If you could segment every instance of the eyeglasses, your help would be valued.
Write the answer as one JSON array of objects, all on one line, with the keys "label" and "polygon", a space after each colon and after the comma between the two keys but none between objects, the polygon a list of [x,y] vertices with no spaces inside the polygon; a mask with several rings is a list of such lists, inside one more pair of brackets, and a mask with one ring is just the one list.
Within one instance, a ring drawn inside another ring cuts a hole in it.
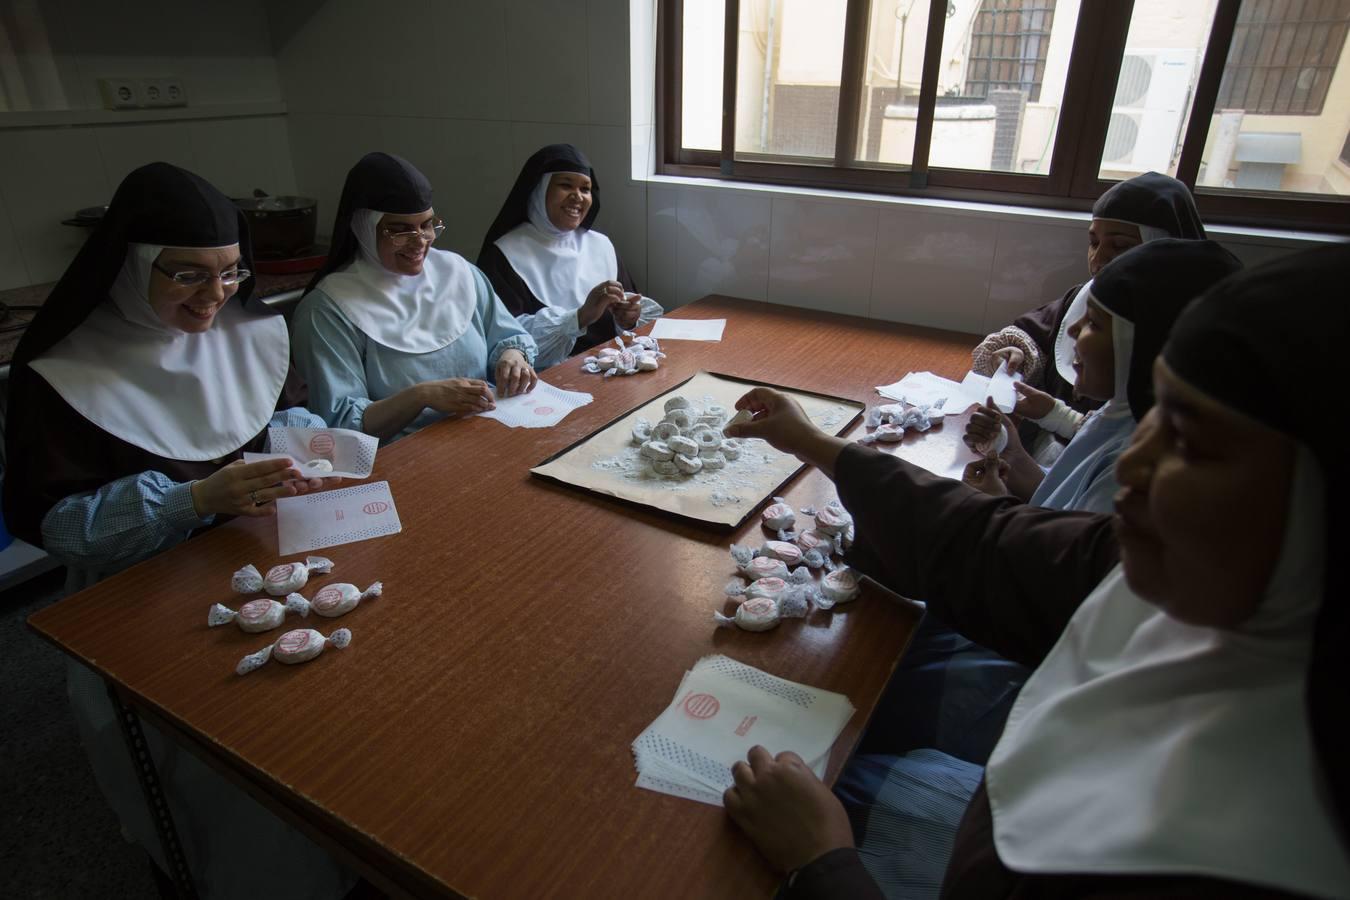
[{"label": "eyeglasses", "polygon": [[444,232],[446,226],[441,218],[435,218],[430,225],[416,229],[394,230],[394,226],[383,226],[379,231],[396,246],[402,247],[421,241],[432,243]]},{"label": "eyeglasses", "polygon": [[162,266],[157,261],[152,264],[152,268],[166,276],[178,286],[189,287],[198,287],[217,279],[225,286],[232,286],[240,283],[251,277],[251,271],[243,268],[235,268],[215,274],[199,270],[172,271]]}]

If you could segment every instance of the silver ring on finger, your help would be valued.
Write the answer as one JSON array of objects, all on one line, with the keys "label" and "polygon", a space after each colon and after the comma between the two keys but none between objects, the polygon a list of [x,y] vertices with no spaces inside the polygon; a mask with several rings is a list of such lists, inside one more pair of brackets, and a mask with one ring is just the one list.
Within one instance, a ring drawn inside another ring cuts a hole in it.
[{"label": "silver ring on finger", "polygon": [[264,501],[259,500],[256,489],[249,492],[250,498],[255,506],[259,506],[264,505]]}]

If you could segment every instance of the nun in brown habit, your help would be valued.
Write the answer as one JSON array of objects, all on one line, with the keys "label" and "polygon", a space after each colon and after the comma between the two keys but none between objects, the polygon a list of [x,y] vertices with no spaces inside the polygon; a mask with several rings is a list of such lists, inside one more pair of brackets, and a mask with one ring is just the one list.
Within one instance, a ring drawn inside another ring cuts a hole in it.
[{"label": "nun in brown habit", "polygon": [[760,436],[830,474],[858,526],[853,564],[903,594],[924,597],[964,634],[1034,668],[986,768],[948,764],[933,752],[852,761],[839,786],[849,811],[794,756],[753,749],[724,800],[729,812],[773,864],[789,874],[782,898],[940,896],[957,898],[1350,897],[1350,731],[1344,721],[1346,647],[1350,641],[1350,605],[1331,565],[1346,541],[1339,432],[1325,426],[1350,308],[1324,287],[1350,278],[1350,246],[1336,245],[1286,257],[1221,281],[1183,313],[1154,371],[1157,399],[1119,463],[1115,516],[1037,510],[930,475],[894,457],[817,432],[789,398],[757,389],[737,404],[757,415],[737,436]]},{"label": "nun in brown habit", "polygon": [[[244,217],[225,196],[198,176],[162,162],[135,169],[120,185],[106,215],[48,298],[17,349],[12,368],[4,502],[5,519],[14,533],[43,547],[69,569],[68,587],[78,588],[166,549],[227,515],[272,515],[276,498],[320,488],[339,479],[303,481],[288,462],[240,463],[244,450],[265,451],[268,426],[323,427],[322,420],[300,408],[302,387],[290,373],[287,327],[281,317],[252,297],[250,242]],[[198,894],[210,898],[341,897],[356,881],[319,848],[151,726],[142,722],[146,745],[173,817]],[[73,716],[98,784],[125,833],[168,872],[160,841],[101,677],[72,660],[66,671]]]}]

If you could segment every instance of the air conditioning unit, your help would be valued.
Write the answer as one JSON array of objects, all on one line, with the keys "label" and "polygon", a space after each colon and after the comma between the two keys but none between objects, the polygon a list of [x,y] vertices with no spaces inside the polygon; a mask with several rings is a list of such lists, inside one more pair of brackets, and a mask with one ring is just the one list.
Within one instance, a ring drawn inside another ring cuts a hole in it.
[{"label": "air conditioning unit", "polygon": [[1187,49],[1128,49],[1123,57],[1102,157],[1102,169],[1123,172],[1168,171],[1181,134],[1191,90],[1191,78],[1196,62],[1196,51]]}]

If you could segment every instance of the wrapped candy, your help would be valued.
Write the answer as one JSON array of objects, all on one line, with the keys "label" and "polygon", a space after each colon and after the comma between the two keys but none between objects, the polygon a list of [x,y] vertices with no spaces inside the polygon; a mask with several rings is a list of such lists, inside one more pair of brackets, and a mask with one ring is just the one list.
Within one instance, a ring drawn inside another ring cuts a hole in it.
[{"label": "wrapped candy", "polygon": [[726,617],[714,612],[715,619],[721,624],[734,624],[746,631],[765,631],[776,627],[781,620],[777,601],[764,597],[747,600],[739,605],[733,617]]},{"label": "wrapped candy", "polygon": [[752,580],[757,580],[764,577],[773,577],[786,578],[789,574],[787,565],[781,560],[764,556],[754,556],[752,551],[747,548],[741,548],[733,547],[732,554],[737,563],[739,571],[744,575]]},{"label": "wrapped candy", "polygon": [[[282,624],[288,606],[269,598],[261,598],[244,603],[237,612],[217,603],[212,606],[208,615],[208,627],[216,627],[234,621],[243,632],[256,633],[270,630]],[[307,615],[307,610],[291,610],[302,616]]]},{"label": "wrapped candy", "polygon": [[304,587],[311,572],[326,573],[332,571],[332,561],[322,557],[307,557],[304,563],[297,562],[280,564],[271,568],[264,577],[262,587],[272,596],[284,596]]},{"label": "wrapped candy", "polygon": [[341,616],[354,609],[362,600],[382,596],[382,582],[376,582],[364,591],[359,590],[355,585],[344,583],[326,585],[315,594],[313,600],[307,600],[299,593],[291,593],[286,600],[285,609],[306,617],[311,609],[318,615],[331,618]]},{"label": "wrapped candy", "polygon": [[859,584],[854,570],[850,567],[844,566],[827,573],[822,578],[820,584],[820,598],[817,603],[824,609],[828,609],[839,603],[844,603],[855,599],[859,593]]},{"label": "wrapped candy", "polygon": [[843,534],[852,522],[852,518],[836,500],[831,502],[815,513],[816,530],[827,535]]},{"label": "wrapped candy", "polygon": [[774,497],[772,504],[763,511],[762,516],[764,525],[774,532],[793,527],[796,517],[792,508],[783,497]]},{"label": "wrapped candy", "polygon": [[796,544],[783,541],[766,541],[761,548],[760,555],[780,560],[789,566],[794,566],[801,563],[803,552]]},{"label": "wrapped candy", "polygon": [[296,664],[308,661],[321,654],[328,645],[338,649],[344,649],[351,642],[351,632],[345,628],[339,628],[326,638],[318,631],[311,629],[297,629],[286,632],[271,644],[252,654],[245,656],[236,667],[236,673],[240,675],[248,674],[273,659],[285,664]]}]

